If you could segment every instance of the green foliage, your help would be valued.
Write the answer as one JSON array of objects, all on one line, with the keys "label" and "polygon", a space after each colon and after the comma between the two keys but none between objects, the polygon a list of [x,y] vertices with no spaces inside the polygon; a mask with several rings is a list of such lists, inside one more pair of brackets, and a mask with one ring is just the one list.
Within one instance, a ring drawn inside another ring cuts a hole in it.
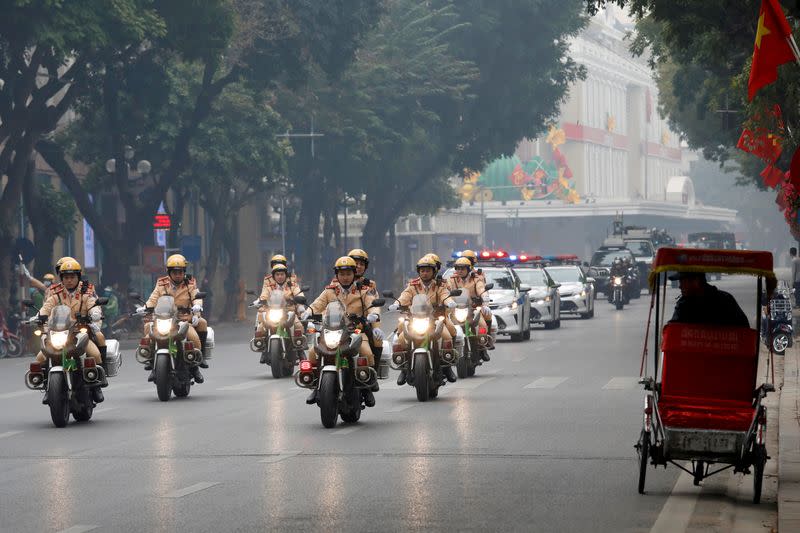
[{"label": "green foliage", "polygon": [[59,191],[56,191],[50,183],[39,183],[37,189],[37,203],[46,207],[37,211],[35,215],[42,225],[50,228],[54,236],[65,238],[73,233],[74,227],[78,220],[76,205],[70,195]]}]

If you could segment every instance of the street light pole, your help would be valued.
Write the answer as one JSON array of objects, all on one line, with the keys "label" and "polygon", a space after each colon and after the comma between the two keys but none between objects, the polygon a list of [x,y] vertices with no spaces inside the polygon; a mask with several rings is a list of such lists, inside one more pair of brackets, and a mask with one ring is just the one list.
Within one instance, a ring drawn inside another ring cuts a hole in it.
[{"label": "street light pole", "polygon": [[347,196],[345,196],[344,209],[344,248],[347,249],[348,245],[348,224],[347,201]]},{"label": "street light pole", "polygon": [[282,253],[286,255],[286,235],[285,212],[285,195],[281,194],[280,203],[281,201],[281,226],[282,248]]}]

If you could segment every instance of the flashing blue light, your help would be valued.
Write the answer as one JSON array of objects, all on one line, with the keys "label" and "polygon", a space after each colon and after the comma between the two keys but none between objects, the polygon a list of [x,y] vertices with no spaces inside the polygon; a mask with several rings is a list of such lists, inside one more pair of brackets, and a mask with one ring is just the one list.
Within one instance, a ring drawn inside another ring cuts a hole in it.
[{"label": "flashing blue light", "polygon": [[544,259],[548,261],[555,261],[557,260],[557,256],[553,255],[546,255],[548,256],[543,256],[543,260]]},{"label": "flashing blue light", "polygon": [[462,257],[462,252],[460,251],[456,251],[451,254],[452,259],[453,258],[456,259]]},{"label": "flashing blue light", "polygon": [[517,255],[510,255],[509,258],[510,261],[517,261],[518,258]]}]

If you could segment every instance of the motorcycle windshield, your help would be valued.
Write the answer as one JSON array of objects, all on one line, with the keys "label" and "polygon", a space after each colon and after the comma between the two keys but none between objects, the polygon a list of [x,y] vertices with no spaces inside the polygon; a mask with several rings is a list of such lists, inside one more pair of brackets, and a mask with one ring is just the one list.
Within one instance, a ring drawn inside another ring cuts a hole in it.
[{"label": "motorcycle windshield", "polygon": [[453,298],[456,304],[457,309],[458,308],[465,308],[469,306],[469,296],[466,294],[462,292],[462,294]]},{"label": "motorcycle windshield", "polygon": [[285,301],[283,291],[275,290],[269,296],[267,304],[270,309],[281,309],[285,306]]},{"label": "motorcycle windshield", "polygon": [[71,310],[69,306],[63,305],[59,305],[53,309],[48,319],[49,329],[52,331],[64,331],[69,329],[72,324]]},{"label": "motorcycle windshield", "polygon": [[418,294],[413,297],[410,310],[412,315],[415,316],[425,317],[430,316],[433,312],[433,308],[427,296],[423,294]]},{"label": "motorcycle windshield", "polygon": [[345,328],[345,319],[346,315],[344,307],[340,302],[336,301],[328,304],[323,315],[323,328],[329,330],[340,330]]},{"label": "motorcycle windshield", "polygon": [[174,316],[176,311],[175,302],[173,296],[161,296],[157,301],[154,311],[155,316],[158,318],[170,318]]}]

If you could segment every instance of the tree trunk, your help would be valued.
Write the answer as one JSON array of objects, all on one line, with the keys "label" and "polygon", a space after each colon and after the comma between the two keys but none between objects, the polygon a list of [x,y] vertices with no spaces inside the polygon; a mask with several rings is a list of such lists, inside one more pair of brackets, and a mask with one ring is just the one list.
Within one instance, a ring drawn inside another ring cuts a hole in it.
[{"label": "tree trunk", "polygon": [[376,208],[368,210],[368,218],[364,228],[362,240],[371,257],[370,265],[374,265],[373,273],[380,287],[390,287],[393,281],[394,265],[394,253],[390,249],[389,241],[386,236],[394,224],[394,220],[390,220]]},{"label": "tree trunk", "polygon": [[237,310],[239,295],[240,267],[239,217],[235,213],[228,216],[225,224],[220,224],[225,226],[224,244],[229,256],[229,262],[227,276],[225,282],[225,291],[226,297],[223,311],[219,320],[231,320],[235,319]]},{"label": "tree trunk", "polygon": [[310,178],[303,188],[299,190],[302,201],[299,220],[299,237],[297,262],[305,283],[315,290],[323,284],[322,255],[320,251],[319,233],[320,223],[320,217],[323,205],[323,195],[321,191],[322,180],[317,174],[315,182],[315,177]]}]

